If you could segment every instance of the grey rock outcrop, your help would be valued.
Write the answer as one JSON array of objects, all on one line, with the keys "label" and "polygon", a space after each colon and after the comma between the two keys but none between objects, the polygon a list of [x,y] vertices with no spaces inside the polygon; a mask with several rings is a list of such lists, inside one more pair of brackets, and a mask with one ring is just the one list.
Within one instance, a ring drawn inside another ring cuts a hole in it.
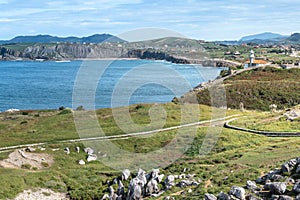
[{"label": "grey rock outcrop", "polygon": [[233,186],[230,191],[229,194],[232,195],[237,198],[241,200],[245,200],[245,195],[246,193],[244,188],[237,186]]},{"label": "grey rock outcrop", "polygon": [[130,176],[130,171],[127,169],[123,171],[121,175],[121,179],[124,180],[128,180],[128,179]]},{"label": "grey rock outcrop", "polygon": [[272,182],[274,183],[270,183],[269,188],[270,188],[270,192],[273,194],[277,194],[281,195],[285,193],[287,185],[285,182]]},{"label": "grey rock outcrop", "polygon": [[174,175],[170,175],[166,178],[165,182],[165,186],[167,190],[168,189],[172,188],[175,184],[175,179]]}]

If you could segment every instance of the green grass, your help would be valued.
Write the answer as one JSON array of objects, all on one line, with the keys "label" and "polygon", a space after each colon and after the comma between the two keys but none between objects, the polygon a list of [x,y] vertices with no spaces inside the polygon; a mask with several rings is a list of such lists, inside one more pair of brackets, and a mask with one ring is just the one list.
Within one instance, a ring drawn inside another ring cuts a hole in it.
[{"label": "green grass", "polygon": [[[279,166],[288,159],[299,156],[300,138],[272,138],[226,129],[222,130],[217,140],[207,138],[207,142],[214,145],[212,150],[205,156],[200,156],[199,151],[207,134],[211,133],[215,129],[203,126],[199,126],[194,139],[183,156],[173,163],[162,169],[163,174],[181,174],[184,168],[188,168],[190,174],[196,173],[196,180],[201,179],[201,184],[197,187],[192,187],[193,193],[181,195],[181,199],[200,199],[206,192],[217,194],[221,191],[228,191],[232,185],[244,186],[247,180],[255,180],[262,173]],[[99,161],[92,162],[82,166],[77,164],[78,160],[87,158],[84,152],[77,154],[74,149],[78,146],[83,149],[83,144],[55,144],[47,145],[46,153],[53,155],[55,163],[50,167],[43,170],[11,169],[0,168],[0,199],[12,198],[25,189],[36,188],[49,188],[55,191],[68,193],[72,199],[101,199],[107,188],[106,181],[119,176],[120,172],[105,165]],[[6,116],[7,117],[18,117],[14,120],[0,121],[2,125],[7,130],[1,132],[1,146],[20,142],[27,143],[34,140],[42,141],[49,138],[54,142],[58,138],[75,137],[74,123],[70,113],[59,115],[57,111],[45,112],[34,111],[25,116],[18,115]],[[152,152],[161,148],[175,138],[182,140],[187,138],[178,136],[176,130],[158,133],[154,135],[111,141],[118,147],[129,152],[140,153]],[[129,110],[133,121],[142,126],[142,130],[148,129],[147,125],[150,121],[148,111],[154,105],[148,104],[130,106]],[[110,109],[97,110],[98,121],[108,134],[121,134],[123,130],[118,130]],[[168,113],[164,127],[178,125],[180,121],[180,106],[172,103],[163,105]],[[263,120],[273,116],[272,114],[259,112],[249,112],[242,113],[236,110],[229,110],[227,115],[240,114],[245,116],[249,119]],[[210,118],[211,110],[206,106],[200,106],[201,114],[197,117],[202,120]],[[172,195],[182,190],[175,187],[164,195]],[[123,164],[124,168],[133,167],[131,162],[125,159]],[[72,152],[67,156],[62,150],[68,146]],[[39,138],[30,139],[30,134],[39,134]],[[0,158],[4,159],[8,156],[8,152],[0,154]],[[36,129],[36,133],[26,133],[31,129]],[[24,126],[19,123],[25,120],[29,122]],[[210,181],[212,186],[204,187]],[[59,152],[50,150],[60,148]],[[37,112],[41,116],[33,117]],[[128,182],[124,182],[126,189]],[[10,139],[5,141],[5,137]]]}]

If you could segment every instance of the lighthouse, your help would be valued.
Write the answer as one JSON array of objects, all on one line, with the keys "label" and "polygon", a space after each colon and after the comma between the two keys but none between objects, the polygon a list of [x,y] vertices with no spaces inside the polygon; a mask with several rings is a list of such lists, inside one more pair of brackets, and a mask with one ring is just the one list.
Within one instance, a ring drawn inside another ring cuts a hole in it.
[{"label": "lighthouse", "polygon": [[255,55],[253,50],[251,48],[250,55],[250,60],[249,67],[252,67],[254,65]]}]

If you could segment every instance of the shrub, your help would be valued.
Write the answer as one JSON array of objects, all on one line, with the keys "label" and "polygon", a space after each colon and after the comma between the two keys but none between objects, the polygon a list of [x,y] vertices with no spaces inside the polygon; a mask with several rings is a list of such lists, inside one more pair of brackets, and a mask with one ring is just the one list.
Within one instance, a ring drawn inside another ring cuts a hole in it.
[{"label": "shrub", "polygon": [[27,163],[28,164],[22,164],[21,167],[23,169],[31,169],[31,165]]}]

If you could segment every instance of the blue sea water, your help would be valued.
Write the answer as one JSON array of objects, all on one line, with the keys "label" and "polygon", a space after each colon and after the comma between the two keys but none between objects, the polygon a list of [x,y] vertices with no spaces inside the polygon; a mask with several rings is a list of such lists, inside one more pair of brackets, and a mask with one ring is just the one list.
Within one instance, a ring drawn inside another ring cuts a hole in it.
[{"label": "blue sea water", "polygon": [[[155,102],[159,103],[170,102],[174,96],[179,96],[203,82],[215,79],[223,68],[205,67],[194,65],[179,65],[166,62],[143,60],[124,60],[110,61],[100,60],[98,61],[44,62],[18,61],[10,61],[0,62],[0,111],[4,111],[11,108],[23,110],[34,109],[56,109],[61,106],[68,107],[72,107],[72,103],[74,92],[74,87],[76,94],[88,95],[93,93],[93,89],[89,88],[90,85],[96,85],[95,96],[93,100],[96,108],[100,108],[118,106],[122,106],[127,104],[146,103]],[[112,96],[114,101],[120,99],[119,103],[112,103]],[[81,102],[75,102],[79,105]],[[84,93],[91,90],[92,92]],[[85,95],[83,99],[87,99]]]}]

